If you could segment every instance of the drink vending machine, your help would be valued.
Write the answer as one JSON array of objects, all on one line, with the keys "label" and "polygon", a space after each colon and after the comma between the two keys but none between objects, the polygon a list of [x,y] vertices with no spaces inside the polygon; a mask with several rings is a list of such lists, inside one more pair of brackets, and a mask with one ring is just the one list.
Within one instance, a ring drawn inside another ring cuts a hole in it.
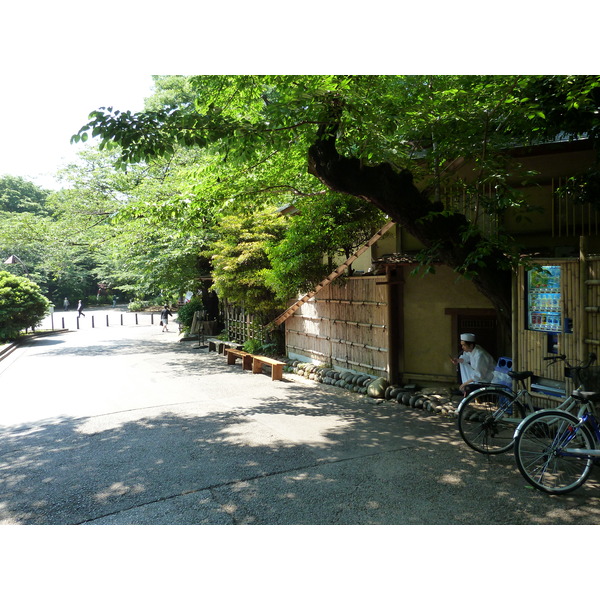
[{"label": "drink vending machine", "polygon": [[528,272],[527,307],[527,325],[530,330],[549,332],[562,332],[562,326],[561,275],[561,266],[544,266],[539,270],[532,270]]}]

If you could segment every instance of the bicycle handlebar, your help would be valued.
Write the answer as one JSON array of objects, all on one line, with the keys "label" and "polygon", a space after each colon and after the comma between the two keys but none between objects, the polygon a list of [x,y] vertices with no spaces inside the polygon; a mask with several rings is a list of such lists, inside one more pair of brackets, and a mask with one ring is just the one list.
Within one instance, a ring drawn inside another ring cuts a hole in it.
[{"label": "bicycle handlebar", "polygon": [[591,352],[588,357],[586,363],[578,367],[573,366],[567,361],[567,357],[563,354],[554,356],[544,357],[543,358],[544,361],[553,361],[553,363],[560,361],[564,361],[567,367],[571,368],[584,369],[589,367],[593,363],[597,360],[597,355],[593,352]]}]

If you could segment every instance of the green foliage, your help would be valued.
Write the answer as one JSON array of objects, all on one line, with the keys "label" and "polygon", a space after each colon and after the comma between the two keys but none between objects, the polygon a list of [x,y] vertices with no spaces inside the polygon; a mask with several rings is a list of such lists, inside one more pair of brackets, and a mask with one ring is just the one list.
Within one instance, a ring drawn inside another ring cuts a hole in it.
[{"label": "green foliage", "polygon": [[583,135],[596,140],[600,135],[600,75],[554,75],[552,76],[527,77],[522,87],[523,93],[520,101],[527,110],[532,127],[538,134],[547,137],[553,137],[558,135],[572,139]]},{"label": "green foliage", "polygon": [[147,308],[153,305],[153,303],[149,301],[137,299],[135,299],[128,303],[128,310],[131,312],[137,312],[142,311]]},{"label": "green foliage", "polygon": [[[378,209],[364,200],[350,196],[330,192],[320,197],[317,202],[314,198],[301,198],[293,204],[298,211],[289,218],[288,225],[282,240],[268,246],[267,252],[273,268],[265,274],[267,284],[275,291],[277,298],[286,301],[299,293],[309,291],[336,267],[348,258],[373,235],[373,232],[385,222],[385,215]],[[323,263],[323,257],[329,257],[329,263]]]},{"label": "green foliage", "polygon": [[[58,304],[66,297],[84,297],[95,292],[97,285],[92,272],[94,261],[90,247],[91,231],[102,218],[97,206],[87,206],[82,194],[81,198],[66,192],[49,193],[39,189],[32,191],[28,185],[29,196],[36,201],[28,203],[22,202],[20,207],[10,206],[14,210],[0,214],[0,255],[16,253],[26,265],[32,279],[39,284],[42,292]],[[19,273],[20,265],[14,265],[10,272]],[[97,228],[94,235],[100,235]],[[5,182],[15,180],[7,178]]]},{"label": "green foliage", "polygon": [[[312,286],[328,268],[316,257],[320,252],[333,258],[350,251],[343,238],[358,242],[362,235],[328,213],[325,184],[307,172],[307,152],[327,124],[335,128],[336,150],[362,167],[385,163],[393,172],[408,168],[424,187],[422,197],[431,201],[426,210],[450,226],[433,229],[410,227],[423,212],[401,211],[356,187],[351,193],[376,205],[386,214],[402,216],[402,224],[425,245],[425,254],[435,261],[444,260],[466,275],[498,268],[493,249],[509,257],[500,268],[506,268],[520,258],[506,235],[481,243],[480,221],[523,205],[524,197],[516,193],[509,175],[519,174],[519,165],[505,150],[513,146],[550,140],[557,134],[598,136],[599,76],[244,76],[157,77],[157,94],[138,115],[107,108],[99,108],[72,139],[79,142],[90,136],[99,138],[101,148],[119,148],[118,166],[135,169],[169,165],[184,149],[195,152],[196,163],[178,171],[191,185],[177,185],[172,193],[134,194],[133,210],[120,210],[123,218],[146,221],[124,233],[123,244],[144,267],[121,260],[123,246],[116,242],[100,268],[104,278],[117,271],[119,282],[137,290],[171,286],[193,271],[193,246],[207,258],[206,247],[214,248],[216,285],[220,293],[256,307],[267,300],[271,288],[280,300]],[[297,226],[290,220],[287,235],[263,243],[259,253],[255,242],[243,241],[239,256],[227,249],[235,245],[226,227],[215,227],[217,218],[256,213],[277,205],[304,204]],[[453,214],[440,203],[445,186],[454,183],[465,160],[469,161],[469,172],[460,172],[469,202],[468,249],[441,239],[452,228]],[[242,265],[250,243],[254,244],[255,266]],[[182,235],[191,244],[169,245],[169,233]],[[143,238],[150,235],[149,247],[159,251],[143,254]],[[493,195],[480,193],[483,188],[496,190]],[[173,218],[172,231],[162,226]],[[149,234],[149,223],[160,224]]]},{"label": "green foliage", "polygon": [[199,276],[207,274],[208,264],[199,257],[200,250],[206,247],[206,240],[212,220],[209,212],[195,202],[186,173],[196,161],[197,151],[181,152],[169,162],[164,161],[150,165],[133,165],[125,173],[115,169],[115,152],[93,150],[82,154],[82,164],[72,165],[62,173],[72,188],[62,193],[70,198],[71,213],[63,212],[63,218],[74,225],[68,228],[82,244],[83,248],[93,253],[94,263],[89,270],[95,278],[108,286],[142,298],[162,296],[177,296],[184,290],[197,287]]},{"label": "green foliage", "polygon": [[[474,167],[464,174],[460,195],[470,200],[469,226],[455,232],[454,268],[473,278],[498,251],[507,258],[499,267],[509,269],[519,260],[509,238],[499,233],[493,240],[476,241],[481,217],[500,215],[509,208],[527,209],[510,176],[529,177],[504,150],[515,145],[584,135],[599,137],[600,76],[372,76],[155,76],[156,94],[146,101],[146,111],[136,114],[107,107],[97,109],[72,140],[98,139],[99,144],[81,152],[79,160],[61,173],[66,188],[53,194],[15,176],[0,178],[0,256],[19,255],[43,293],[59,304],[66,295],[72,299],[94,295],[99,283],[135,298],[178,297],[183,291],[199,289],[203,277],[214,275],[215,287],[224,299],[265,315],[279,309],[290,297],[309,290],[371,235],[392,212],[358,189],[354,198],[337,193],[307,170],[307,153],[326,123],[336,122],[336,148],[362,167],[385,163],[393,172],[408,168],[423,187],[423,198],[432,200],[434,207],[420,224],[452,218],[459,209],[440,206],[445,185],[456,185],[457,173],[466,158]],[[583,201],[597,199],[599,186],[597,172],[568,181],[567,189]],[[433,236],[423,239],[422,261],[428,270],[451,253],[446,244]],[[292,204],[300,212],[289,218],[274,218],[276,208]],[[11,265],[5,270],[21,275],[21,265]],[[481,194],[482,188],[495,190],[493,194]]]},{"label": "green foliage", "polygon": [[36,327],[42,319],[48,313],[49,301],[42,294],[38,285],[24,277],[15,276],[5,271],[0,271],[0,340],[8,340],[16,338],[23,329]]},{"label": "green foliage", "polygon": [[8,176],[0,177],[0,212],[22,213],[25,212],[41,215],[47,214],[47,210],[45,205],[49,192],[32,183],[27,181],[20,177]]},{"label": "green foliage", "polygon": [[600,170],[596,167],[583,173],[568,178],[564,185],[555,189],[558,194],[569,194],[570,199],[576,203],[583,204],[588,204],[600,206]]},{"label": "green foliage", "polygon": [[245,341],[243,345],[243,350],[249,353],[254,354],[259,354],[263,347],[262,341],[255,339],[251,338]]},{"label": "green foliage", "polygon": [[282,303],[274,298],[272,290],[265,284],[265,273],[270,269],[267,248],[278,243],[282,238],[286,223],[273,209],[250,214],[233,214],[222,217],[219,226],[219,238],[213,243],[209,252],[213,268],[214,287],[218,295],[231,303],[242,307],[256,315],[268,315],[282,308]]},{"label": "green foliage", "polygon": [[197,311],[202,311],[204,307],[201,297],[194,296],[196,297],[192,297],[190,301],[182,305],[178,310],[178,320],[184,327],[189,328],[191,327],[193,321],[194,313]]},{"label": "green foliage", "polygon": [[243,350],[251,354],[269,356],[276,356],[284,351],[284,349],[279,347],[275,341],[267,342],[262,342],[261,340],[254,338],[248,338],[243,345]]}]

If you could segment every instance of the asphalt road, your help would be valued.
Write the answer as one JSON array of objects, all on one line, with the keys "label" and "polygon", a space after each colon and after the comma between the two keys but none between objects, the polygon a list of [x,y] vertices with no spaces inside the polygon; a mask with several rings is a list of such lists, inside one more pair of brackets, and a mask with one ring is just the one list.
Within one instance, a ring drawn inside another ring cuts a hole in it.
[{"label": "asphalt road", "polygon": [[377,525],[600,524],[600,500],[597,474],[580,490],[566,497],[549,497],[528,487],[516,469],[511,454],[489,458],[471,451],[460,439],[453,420],[396,404],[369,405],[360,396],[286,374],[283,381],[272,382],[268,375],[243,372],[240,365],[227,366],[225,358],[198,348],[197,342],[179,342],[176,332],[162,333],[158,323],[118,324],[119,311],[95,311],[95,328],[91,327],[89,311],[79,330],[38,338],[22,346],[0,362],[0,524],[148,524]]}]

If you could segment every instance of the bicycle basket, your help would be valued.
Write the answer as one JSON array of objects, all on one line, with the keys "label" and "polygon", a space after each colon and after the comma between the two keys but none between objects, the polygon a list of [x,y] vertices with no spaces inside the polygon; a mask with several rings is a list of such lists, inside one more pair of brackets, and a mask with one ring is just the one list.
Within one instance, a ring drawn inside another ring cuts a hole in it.
[{"label": "bicycle basket", "polygon": [[600,391],[600,366],[593,366],[593,367],[573,369],[573,379],[575,384],[582,386],[585,391],[592,391],[596,392]]}]

